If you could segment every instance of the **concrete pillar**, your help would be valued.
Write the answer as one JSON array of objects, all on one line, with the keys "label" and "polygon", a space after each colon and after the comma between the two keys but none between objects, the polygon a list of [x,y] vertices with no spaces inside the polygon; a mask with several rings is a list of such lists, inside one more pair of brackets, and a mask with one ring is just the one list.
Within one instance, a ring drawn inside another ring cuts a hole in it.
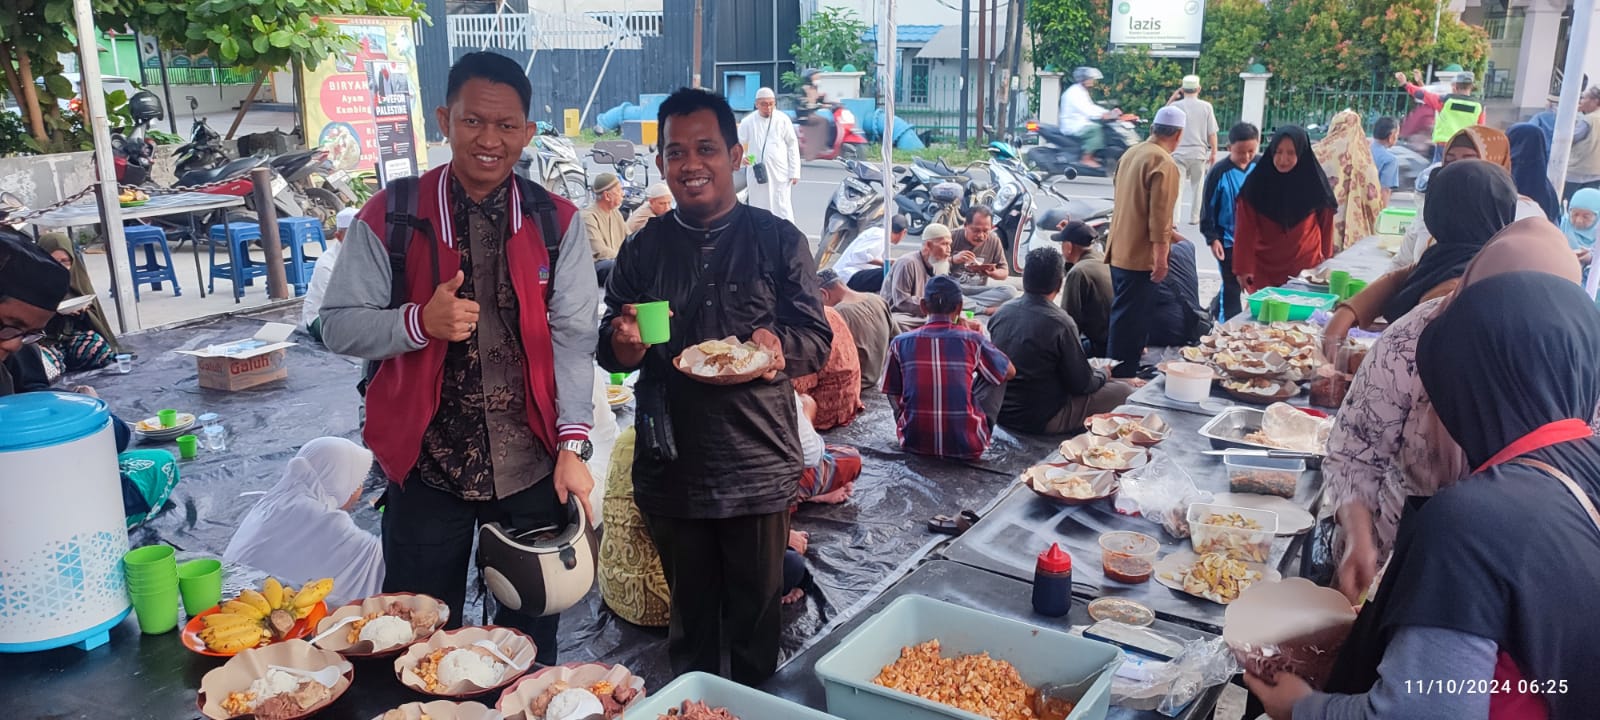
[{"label": "concrete pillar", "polygon": [[1268,80],[1274,75],[1259,66],[1253,66],[1250,71],[1240,73],[1239,77],[1243,80],[1244,86],[1241,107],[1241,121],[1251,123],[1263,131],[1267,129],[1264,124],[1265,110],[1265,100]]},{"label": "concrete pillar", "polygon": [[866,74],[857,70],[849,72],[826,72],[820,73],[817,83],[819,90],[832,100],[837,100],[860,97],[861,78]]},{"label": "concrete pillar", "polygon": [[1040,82],[1040,89],[1038,118],[1041,126],[1058,127],[1060,122],[1059,114],[1063,73],[1053,71],[1037,72]]},{"label": "concrete pillar", "polygon": [[1553,39],[1559,37],[1561,17],[1565,9],[1565,0],[1533,0],[1525,10],[1524,26],[1520,42],[1516,81],[1514,87],[1513,103],[1517,118],[1524,118],[1545,108],[1552,81],[1557,47]]}]

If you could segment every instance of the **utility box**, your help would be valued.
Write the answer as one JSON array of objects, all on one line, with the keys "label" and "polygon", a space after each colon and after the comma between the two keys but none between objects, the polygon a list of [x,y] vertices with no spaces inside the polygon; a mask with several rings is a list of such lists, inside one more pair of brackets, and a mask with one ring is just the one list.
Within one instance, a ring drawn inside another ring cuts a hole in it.
[{"label": "utility box", "polygon": [[723,94],[735,112],[748,112],[755,109],[755,96],[760,87],[761,77],[759,72],[731,71],[724,71],[722,81]]},{"label": "utility box", "polygon": [[581,130],[581,117],[580,110],[576,108],[568,108],[563,110],[563,132],[566,137],[579,137]]},{"label": "utility box", "polygon": [[625,121],[622,126],[622,137],[637,146],[654,148],[658,141],[658,120],[639,120]]}]

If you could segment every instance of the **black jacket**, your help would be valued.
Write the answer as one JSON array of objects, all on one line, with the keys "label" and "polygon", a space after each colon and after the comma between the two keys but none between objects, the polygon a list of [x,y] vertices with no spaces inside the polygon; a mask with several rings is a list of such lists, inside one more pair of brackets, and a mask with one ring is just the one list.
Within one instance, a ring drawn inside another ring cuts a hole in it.
[{"label": "black jacket", "polygon": [[[791,378],[816,372],[824,365],[833,339],[818,292],[815,267],[805,236],[795,227],[763,210],[740,205],[723,221],[727,228],[710,235],[681,225],[675,212],[653,219],[622,246],[609,279],[597,354],[601,366],[614,373],[636,369],[620,364],[611,346],[611,322],[625,304],[667,300],[674,313],[669,343],[652,347],[643,361],[637,390],[641,409],[635,423],[640,436],[633,473],[636,505],[645,513],[682,518],[723,518],[785,511],[793,501],[803,466]],[[759,379],[741,385],[715,386],[694,380],[674,369],[672,361],[684,348],[705,340],[731,336],[747,341],[757,328],[768,328],[782,341],[787,369],[772,383]],[[645,410],[645,396],[664,396],[677,450],[676,460],[657,462],[645,447],[650,421]],[[707,287],[697,306],[690,307],[691,296],[703,281]]]},{"label": "black jacket", "polygon": [[1015,365],[1017,373],[1006,385],[999,421],[1000,425],[1028,432],[1044,432],[1046,426],[1073,397],[1091,395],[1105,385],[1106,377],[1091,367],[1078,336],[1078,328],[1068,313],[1040,295],[1026,294],[1003,305],[991,319],[988,326],[993,342]]},{"label": "black jacket", "polygon": [[1198,292],[1198,274],[1196,262],[1196,246],[1192,241],[1172,243],[1169,256],[1169,270],[1167,278],[1155,287],[1149,322],[1148,345],[1153,346],[1182,346],[1194,344],[1211,329],[1212,323],[1207,309],[1201,305]]}]

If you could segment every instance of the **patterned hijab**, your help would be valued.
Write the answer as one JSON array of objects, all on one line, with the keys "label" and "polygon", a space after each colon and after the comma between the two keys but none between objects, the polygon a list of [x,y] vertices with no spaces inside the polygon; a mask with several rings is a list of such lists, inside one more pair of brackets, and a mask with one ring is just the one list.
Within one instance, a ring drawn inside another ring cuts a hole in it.
[{"label": "patterned hijab", "polygon": [[[95,290],[82,254],[75,247],[65,232],[49,232],[41,235],[38,244],[46,253],[65,252],[72,258],[72,266],[70,272],[70,296],[96,296]],[[115,349],[120,351],[119,343],[97,298],[82,315],[101,336]]]},{"label": "patterned hijab", "polygon": [[1314,146],[1314,153],[1331,183],[1338,206],[1335,216],[1333,238],[1335,252],[1340,251],[1374,233],[1377,219],[1383,205],[1381,187],[1369,140],[1366,136],[1360,113],[1347,109],[1337,114],[1332,121],[1328,135]]}]

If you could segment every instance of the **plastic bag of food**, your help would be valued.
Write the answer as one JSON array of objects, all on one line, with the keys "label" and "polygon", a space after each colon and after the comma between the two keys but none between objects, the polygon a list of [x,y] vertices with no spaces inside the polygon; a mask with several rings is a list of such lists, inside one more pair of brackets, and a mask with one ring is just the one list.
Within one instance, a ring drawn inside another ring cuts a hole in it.
[{"label": "plastic bag of food", "polygon": [[1212,494],[1197,489],[1189,475],[1165,453],[1158,453],[1148,464],[1126,474],[1121,481],[1121,488],[1115,501],[1115,508],[1119,513],[1141,516],[1160,525],[1172,536],[1180,539],[1189,537],[1188,507],[1195,502],[1211,502]]},{"label": "plastic bag of food", "polygon": [[1239,666],[1225,643],[1219,637],[1208,640],[1194,640],[1184,643],[1184,650],[1171,661],[1161,662],[1130,653],[1124,653],[1124,663],[1113,677],[1111,687],[1112,705],[1137,710],[1152,710],[1168,717],[1175,717],[1206,689],[1226,682],[1239,671]]}]

